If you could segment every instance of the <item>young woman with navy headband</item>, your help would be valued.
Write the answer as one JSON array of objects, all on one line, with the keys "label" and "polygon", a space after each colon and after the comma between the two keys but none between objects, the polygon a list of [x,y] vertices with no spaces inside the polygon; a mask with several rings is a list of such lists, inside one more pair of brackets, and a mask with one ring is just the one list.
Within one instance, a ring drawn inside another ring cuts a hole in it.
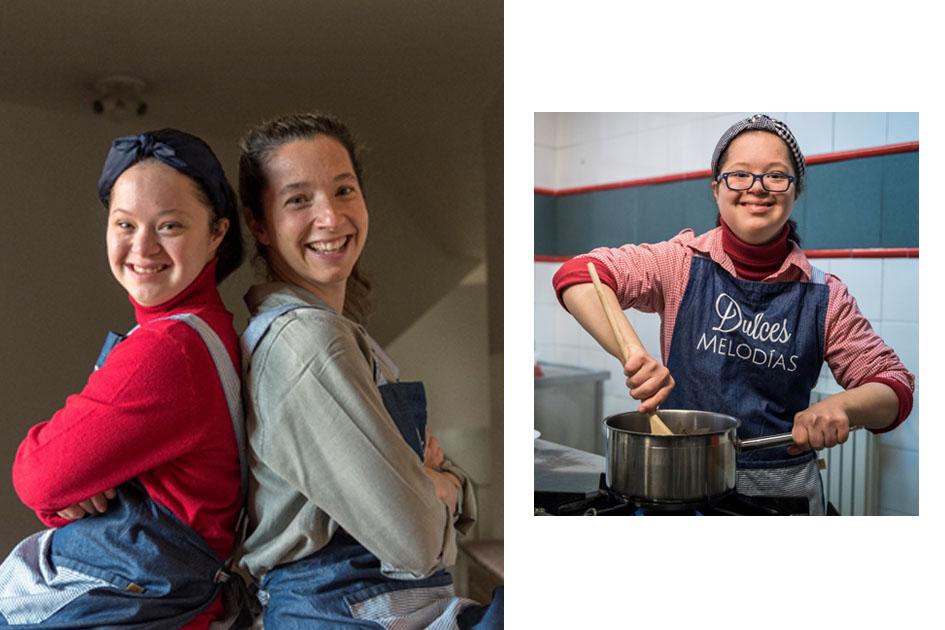
[{"label": "young woman with navy headband", "polygon": [[128,293],[138,326],[127,335],[110,334],[86,386],[48,420],[33,427],[19,448],[13,467],[13,482],[20,497],[50,529],[23,540],[0,567],[0,626],[31,628],[205,628],[224,616],[220,584],[241,585],[224,570],[224,561],[232,553],[241,502],[241,443],[243,439],[238,339],[216,286],[242,263],[242,244],[234,193],[212,149],[199,138],[177,130],[167,129],[115,139],[105,161],[97,191],[107,211],[106,242],[110,271]]},{"label": "young woman with navy headband", "polygon": [[355,142],[346,126],[331,116],[298,113],[265,122],[250,130],[241,141],[240,190],[245,216],[272,281],[252,287],[245,297],[252,319],[242,339],[246,382],[248,446],[252,480],[248,506],[249,524],[240,565],[259,580],[266,628],[355,628],[502,627],[502,598],[496,595],[489,609],[455,595],[447,568],[456,562],[457,540],[477,519],[472,484],[426,433],[426,404],[422,383],[400,381],[396,366],[364,329],[369,287],[357,266],[368,236],[368,214]]},{"label": "young woman with navy headband", "polygon": [[[804,185],[805,161],[795,137],[784,123],[759,114],[736,123],[721,136],[712,158],[712,194],[719,208],[718,227],[698,236],[688,229],[666,242],[597,249],[564,263],[552,281],[561,304],[615,357],[621,357],[590,280],[587,263],[592,261],[603,283],[615,293],[621,307],[661,314],[661,349],[665,367],[647,352],[634,352],[624,366],[630,396],[640,401],[640,411],[653,411],[658,406],[719,412],[740,419],[740,438],[793,432],[793,446],[738,454],[736,489],[746,495],[808,496],[812,513],[824,513],[823,491],[814,451],[847,441],[851,426],[862,426],[876,433],[892,430],[911,412],[914,380],[893,351],[876,334],[839,278],[816,269],[805,256],[790,212]],[[811,405],[810,395],[825,360],[844,391]]]}]

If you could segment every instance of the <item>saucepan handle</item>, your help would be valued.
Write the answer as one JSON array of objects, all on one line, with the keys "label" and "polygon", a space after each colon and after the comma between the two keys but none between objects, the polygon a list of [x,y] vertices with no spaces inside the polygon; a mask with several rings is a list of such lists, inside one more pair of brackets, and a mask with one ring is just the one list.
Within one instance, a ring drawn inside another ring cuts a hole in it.
[{"label": "saucepan handle", "polygon": [[[757,450],[781,446],[787,446],[793,444],[792,433],[784,433],[748,439],[738,441],[738,450],[743,451]],[[852,432],[864,428],[861,426],[851,426],[848,431]]]}]

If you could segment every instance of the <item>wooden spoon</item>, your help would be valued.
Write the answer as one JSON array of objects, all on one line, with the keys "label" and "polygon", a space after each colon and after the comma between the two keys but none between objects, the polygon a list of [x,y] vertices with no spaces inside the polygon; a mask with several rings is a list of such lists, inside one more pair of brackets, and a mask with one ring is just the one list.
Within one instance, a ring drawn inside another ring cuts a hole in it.
[{"label": "wooden spoon", "polygon": [[[631,323],[626,320],[630,335],[629,339],[625,340],[617,322],[617,315],[613,311],[593,263],[588,263],[587,267],[596,290],[601,304],[621,352],[624,363],[628,360],[632,349],[645,350]],[[651,433],[661,435],[672,435],[672,432],[656,413],[652,413],[649,417]]]}]

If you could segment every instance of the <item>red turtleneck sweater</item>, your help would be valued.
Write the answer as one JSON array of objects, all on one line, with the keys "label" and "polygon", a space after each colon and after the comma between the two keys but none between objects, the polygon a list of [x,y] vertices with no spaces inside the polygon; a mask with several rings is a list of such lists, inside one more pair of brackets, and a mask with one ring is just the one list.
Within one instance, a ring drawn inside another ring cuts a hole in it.
[{"label": "red turtleneck sweater", "polygon": [[[55,512],[137,477],[151,497],[201,534],[224,560],[233,550],[235,524],[241,500],[238,454],[228,407],[212,357],[198,333],[183,321],[155,319],[175,314],[193,313],[208,323],[222,340],[236,369],[240,370],[238,338],[232,324],[232,314],[226,310],[215,285],[215,258],[185,290],[161,306],[143,307],[130,298],[140,328],[114,348],[101,368],[91,374],[82,392],[67,398],[65,405],[47,421],[34,426],[18,449],[13,468],[13,484],[22,501],[48,526],[57,527],[69,523]],[[223,609],[219,599],[187,628],[204,628]]]},{"label": "red turtleneck sweater", "polygon": [[765,244],[757,245],[748,244],[738,238],[725,222],[721,220],[722,234],[722,245],[725,252],[734,264],[738,277],[758,282],[778,271],[791,250],[788,241],[789,227],[786,223],[780,234],[771,241]]}]

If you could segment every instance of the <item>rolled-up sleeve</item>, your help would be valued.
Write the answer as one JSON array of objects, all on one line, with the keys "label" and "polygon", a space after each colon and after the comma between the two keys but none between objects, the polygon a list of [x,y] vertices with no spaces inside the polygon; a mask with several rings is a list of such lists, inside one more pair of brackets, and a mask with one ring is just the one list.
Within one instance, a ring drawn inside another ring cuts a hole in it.
[{"label": "rolled-up sleeve", "polygon": [[360,344],[353,328],[332,313],[304,308],[286,316],[281,326],[271,328],[272,344],[266,344],[264,355],[254,362],[253,396],[259,418],[255,443],[259,455],[269,467],[333,519],[386,565],[416,577],[455,563],[456,533],[448,507],[437,498],[433,482],[427,477],[416,454],[401,437],[383,402],[373,379],[368,349]]},{"label": "rolled-up sleeve", "polygon": [[651,244],[625,245],[618,248],[596,248],[584,256],[595,259],[602,279],[612,277],[619,303],[623,309],[633,308],[645,312],[664,312],[667,300],[673,299],[684,290],[689,256],[685,244],[693,240],[692,230],[686,229],[670,240]]},{"label": "rolled-up sleeve", "polygon": [[471,481],[466,472],[451,461],[446,459],[439,469],[454,475],[460,480],[460,487],[458,491],[458,509],[455,515],[454,524],[455,529],[464,535],[478,519],[478,507]]}]

